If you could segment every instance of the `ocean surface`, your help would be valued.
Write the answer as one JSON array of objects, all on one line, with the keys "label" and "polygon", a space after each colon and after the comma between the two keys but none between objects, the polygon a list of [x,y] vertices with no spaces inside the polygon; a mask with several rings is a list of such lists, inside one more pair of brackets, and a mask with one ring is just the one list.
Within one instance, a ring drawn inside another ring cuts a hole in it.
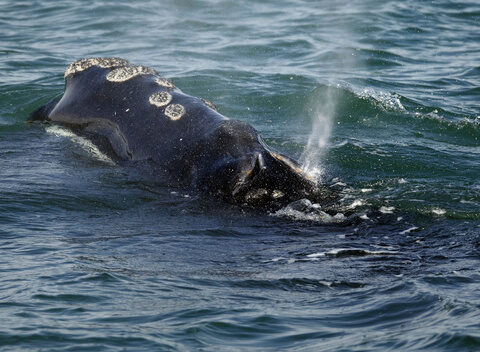
[{"label": "ocean surface", "polygon": [[[480,351],[480,3],[476,1],[394,1],[390,0],[316,1],[310,0],[0,1],[0,351]],[[212,101],[223,115],[251,123],[271,147],[302,161],[304,168],[340,192],[336,216],[328,216],[308,201],[273,212],[243,208],[156,183],[136,171],[115,164],[85,140],[58,126],[26,123],[29,112],[63,91],[65,67],[81,57],[114,56],[152,67],[175,82],[183,92]]]}]

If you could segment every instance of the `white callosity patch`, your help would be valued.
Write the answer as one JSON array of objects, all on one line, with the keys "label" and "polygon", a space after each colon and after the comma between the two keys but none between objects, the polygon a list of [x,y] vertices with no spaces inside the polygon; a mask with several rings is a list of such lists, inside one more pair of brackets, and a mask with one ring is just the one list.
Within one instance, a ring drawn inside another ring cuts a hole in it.
[{"label": "white callosity patch", "polygon": [[161,91],[163,92],[157,92],[153,94],[149,97],[149,103],[158,107],[162,107],[167,105],[171,102],[172,98],[171,94],[165,91]]},{"label": "white callosity patch", "polygon": [[119,58],[83,58],[85,59],[80,59],[71,64],[66,70],[64,74],[65,78],[70,75],[83,71],[89,68],[94,66],[98,66],[104,68],[108,68],[129,65],[129,63],[127,60]]},{"label": "white callosity patch", "polygon": [[201,98],[201,99],[204,103],[205,105],[214,110],[217,110],[215,105],[211,102],[205,99]]},{"label": "white callosity patch", "polygon": [[115,82],[123,82],[133,78],[139,75],[149,75],[147,74],[155,75],[159,74],[154,70],[150,68],[143,66],[135,66],[131,65],[129,66],[125,66],[117,68],[108,73],[106,77],[108,81]]},{"label": "white callosity patch", "polygon": [[284,193],[282,191],[278,190],[274,190],[272,193],[272,198],[276,199],[280,198],[284,196]]},{"label": "white callosity patch", "polygon": [[168,105],[165,110],[165,115],[169,117],[172,120],[177,120],[181,118],[185,113],[185,109],[182,105],[178,104],[170,104],[172,105]]},{"label": "white callosity patch", "polygon": [[160,86],[167,88],[175,88],[175,86],[171,80],[164,78],[157,77],[154,81]]}]

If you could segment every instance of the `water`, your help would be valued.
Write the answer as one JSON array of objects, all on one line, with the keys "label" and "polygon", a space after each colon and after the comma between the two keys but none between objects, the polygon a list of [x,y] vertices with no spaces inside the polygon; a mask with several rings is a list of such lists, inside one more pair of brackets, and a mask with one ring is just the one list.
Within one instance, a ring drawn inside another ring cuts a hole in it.
[{"label": "water", "polygon": [[[285,1],[170,0],[164,1],[0,2],[0,351],[190,351],[285,350],[308,351],[475,351],[480,349],[480,76],[480,5],[474,1]],[[147,181],[138,172],[118,167],[84,140],[56,127],[25,124],[29,112],[63,91],[63,71],[73,60],[89,56],[121,56],[135,63],[154,67],[187,93],[213,101],[222,114],[248,122],[258,129],[269,145],[306,163],[341,192],[337,216],[327,216],[313,205],[286,208],[276,215],[240,208]]]},{"label": "water", "polygon": [[312,131],[308,139],[307,145],[299,160],[305,173],[310,176],[318,183],[324,182],[323,178],[325,171],[323,168],[323,157],[327,149],[328,144],[332,129],[332,125],[335,115],[335,110],[338,103],[337,91],[329,87],[324,94],[317,96],[313,96],[310,110],[313,117],[312,122]]}]

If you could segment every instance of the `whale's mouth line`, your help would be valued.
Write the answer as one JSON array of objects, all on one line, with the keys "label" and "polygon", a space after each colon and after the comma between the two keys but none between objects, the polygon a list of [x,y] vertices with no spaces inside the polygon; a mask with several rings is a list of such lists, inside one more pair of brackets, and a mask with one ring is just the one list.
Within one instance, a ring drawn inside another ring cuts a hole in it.
[{"label": "whale's mouth line", "polygon": [[231,193],[234,198],[247,192],[258,178],[266,171],[266,167],[264,159],[261,153],[257,152],[254,157],[254,161],[246,172],[241,173],[237,179],[234,183]]}]

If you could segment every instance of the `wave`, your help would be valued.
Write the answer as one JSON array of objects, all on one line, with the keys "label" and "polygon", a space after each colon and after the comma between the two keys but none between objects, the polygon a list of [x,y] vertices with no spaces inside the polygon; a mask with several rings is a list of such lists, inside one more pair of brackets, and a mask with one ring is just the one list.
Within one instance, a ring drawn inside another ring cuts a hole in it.
[{"label": "wave", "polygon": [[110,158],[99,150],[92,142],[85,138],[77,135],[65,128],[57,125],[51,125],[47,127],[45,131],[58,137],[65,137],[78,145],[84,150],[88,152],[91,156],[100,161],[106,163],[110,165],[116,165],[116,163]]}]

